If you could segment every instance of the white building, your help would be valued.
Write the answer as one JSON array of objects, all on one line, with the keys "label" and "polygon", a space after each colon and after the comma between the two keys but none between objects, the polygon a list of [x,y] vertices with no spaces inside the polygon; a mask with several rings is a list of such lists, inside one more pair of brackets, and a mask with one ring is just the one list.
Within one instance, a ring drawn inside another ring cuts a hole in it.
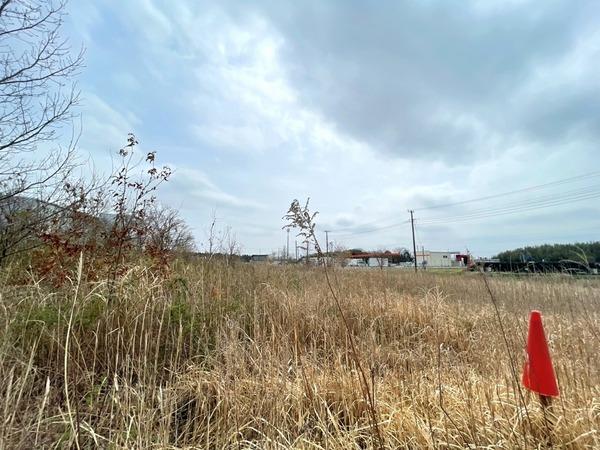
[{"label": "white building", "polygon": [[443,251],[430,251],[422,250],[417,252],[416,256],[418,266],[422,268],[441,268],[462,267],[464,266],[462,258],[461,252]]}]

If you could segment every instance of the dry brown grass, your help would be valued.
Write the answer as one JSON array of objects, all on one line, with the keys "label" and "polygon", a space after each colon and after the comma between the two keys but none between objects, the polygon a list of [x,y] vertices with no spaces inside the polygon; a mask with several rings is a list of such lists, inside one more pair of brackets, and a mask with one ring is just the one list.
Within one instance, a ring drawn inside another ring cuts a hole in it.
[{"label": "dry brown grass", "polygon": [[[323,272],[313,268],[238,266],[181,262],[169,280],[155,278],[144,268],[133,270],[122,279],[116,300],[108,301],[106,284],[73,280],[71,288],[53,292],[34,280],[26,286],[13,286],[2,280],[0,306],[0,448],[360,448],[371,448],[375,443],[345,329],[328,290]],[[387,448],[581,448],[600,448],[600,280],[577,280],[566,278],[490,279],[509,340],[510,354],[501,335],[490,299],[478,275],[415,274],[399,271],[338,270],[332,276],[362,362],[373,382],[382,434]],[[525,392],[523,405],[509,367],[509,354],[521,370],[528,312],[535,307],[542,310],[562,394],[546,419],[535,396]]]}]

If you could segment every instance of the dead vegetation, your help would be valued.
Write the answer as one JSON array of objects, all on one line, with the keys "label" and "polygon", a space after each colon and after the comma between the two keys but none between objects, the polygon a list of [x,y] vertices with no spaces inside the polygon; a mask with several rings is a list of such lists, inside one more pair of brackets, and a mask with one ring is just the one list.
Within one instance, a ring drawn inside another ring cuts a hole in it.
[{"label": "dead vegetation", "polygon": [[111,302],[107,283],[84,281],[74,276],[69,285],[56,290],[35,279],[24,285],[10,283],[10,267],[2,273],[0,375],[3,381],[0,393],[0,448],[370,448],[377,446],[348,337],[351,332],[374,393],[382,439],[386,448],[542,448],[550,444],[560,448],[597,448],[600,444],[600,391],[598,283],[567,278],[491,279],[512,354],[520,367],[528,313],[531,308],[542,309],[562,394],[553,406],[550,424],[545,420],[536,397],[526,393],[522,404],[510,369],[507,351],[482,280],[476,275],[431,275],[389,271],[340,271],[330,274],[349,326],[342,324],[322,271],[307,268],[236,265],[201,260],[175,264],[168,279],[142,267],[132,267],[120,279]]}]

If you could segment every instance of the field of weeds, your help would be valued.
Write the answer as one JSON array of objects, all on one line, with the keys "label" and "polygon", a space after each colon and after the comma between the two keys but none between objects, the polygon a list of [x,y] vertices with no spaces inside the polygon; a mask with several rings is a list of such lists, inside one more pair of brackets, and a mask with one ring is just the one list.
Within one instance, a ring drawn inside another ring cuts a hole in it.
[{"label": "field of weeds", "polygon": [[[168,277],[158,278],[142,267],[131,269],[112,290],[105,283],[87,282],[74,274],[68,287],[53,290],[38,280],[15,286],[8,269],[2,274],[0,308],[0,449],[34,448],[299,448],[303,449],[396,448],[600,448],[600,281],[564,278],[492,279],[488,280],[498,306],[496,311],[480,275],[417,274],[401,271],[334,270],[331,274],[331,287],[339,299],[348,324],[343,323],[322,269],[197,262],[178,262]],[[529,310],[541,309],[562,394],[545,413],[536,397],[517,384],[523,364]],[[380,440],[370,418],[370,408],[358,375],[362,367],[373,394]]]}]

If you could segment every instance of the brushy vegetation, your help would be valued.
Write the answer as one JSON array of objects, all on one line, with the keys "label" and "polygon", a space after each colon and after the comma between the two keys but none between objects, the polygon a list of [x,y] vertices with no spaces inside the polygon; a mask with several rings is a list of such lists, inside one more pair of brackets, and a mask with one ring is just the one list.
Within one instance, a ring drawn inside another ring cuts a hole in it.
[{"label": "brushy vegetation", "polygon": [[536,246],[528,246],[506,251],[499,253],[497,257],[503,262],[518,261],[536,261],[534,262],[549,261],[574,260],[584,264],[596,262],[600,262],[600,242],[591,242],[587,243],[561,244],[547,244]]},{"label": "brushy vegetation", "polygon": [[[75,266],[66,285],[56,288],[33,277],[25,284],[7,266],[1,274],[0,334],[0,448],[371,448],[377,445],[348,342],[348,329],[354,339],[361,362],[372,383],[383,442],[389,448],[600,448],[600,314],[598,310],[599,282],[559,277],[489,280],[508,337],[509,351],[499,330],[498,321],[480,274],[446,275],[398,271],[329,269],[332,283],[346,315],[349,329],[342,323],[322,269],[233,264],[218,259],[176,260],[168,274],[152,272],[142,265],[130,268],[113,287],[106,282],[81,279]],[[545,416],[535,396],[523,390],[523,404],[508,361],[511,356],[520,371],[529,310],[542,310],[562,394]]]}]

